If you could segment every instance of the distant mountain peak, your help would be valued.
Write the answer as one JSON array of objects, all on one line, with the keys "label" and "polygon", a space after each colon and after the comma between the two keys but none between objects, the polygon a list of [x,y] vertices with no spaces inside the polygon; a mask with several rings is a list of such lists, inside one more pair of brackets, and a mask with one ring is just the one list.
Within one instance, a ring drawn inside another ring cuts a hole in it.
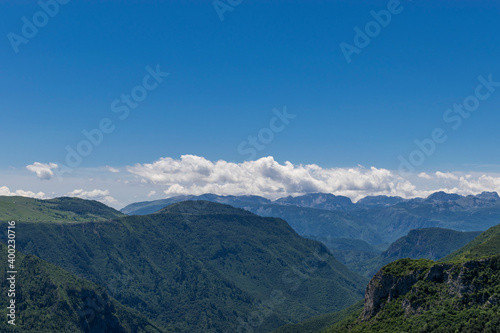
[{"label": "distant mountain peak", "polygon": [[429,201],[436,201],[440,202],[455,201],[461,198],[462,198],[462,196],[454,193],[447,193],[443,191],[438,191],[428,196],[427,199]]},{"label": "distant mountain peak", "polygon": [[489,192],[485,191],[477,195],[476,196],[476,197],[483,200],[494,201],[500,200],[500,197],[497,192]]},{"label": "distant mountain peak", "polygon": [[356,205],[361,206],[363,206],[367,208],[374,207],[387,207],[395,205],[399,203],[408,201],[408,200],[398,196],[397,196],[376,195],[378,196],[367,196],[359,200],[356,204]]}]

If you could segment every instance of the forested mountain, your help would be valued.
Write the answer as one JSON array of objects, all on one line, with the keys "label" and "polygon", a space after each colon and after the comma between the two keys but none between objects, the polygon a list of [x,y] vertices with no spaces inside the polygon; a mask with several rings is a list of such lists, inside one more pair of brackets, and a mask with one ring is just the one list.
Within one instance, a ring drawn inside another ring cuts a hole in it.
[{"label": "forested mountain", "polygon": [[[105,287],[112,296],[122,303],[135,309],[163,326],[172,326],[183,332],[232,332],[238,329],[251,328],[256,332],[265,332],[285,324],[345,308],[361,298],[367,280],[350,271],[333,257],[322,243],[302,238],[283,220],[275,218],[263,218],[244,210],[206,201],[193,201],[174,204],[152,215],[121,217],[108,221],[77,223],[29,222],[17,222],[17,249],[41,258]],[[0,228],[1,238],[5,240],[5,226]]]}]

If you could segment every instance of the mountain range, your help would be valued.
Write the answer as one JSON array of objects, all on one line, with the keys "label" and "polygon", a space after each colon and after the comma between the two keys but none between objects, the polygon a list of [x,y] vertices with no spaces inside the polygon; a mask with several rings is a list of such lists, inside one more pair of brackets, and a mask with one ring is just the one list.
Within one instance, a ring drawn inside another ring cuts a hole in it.
[{"label": "mountain range", "polygon": [[278,217],[287,221],[294,230],[302,236],[327,242],[333,238],[359,239],[373,245],[389,244],[406,235],[410,230],[436,227],[461,231],[483,231],[500,222],[500,198],[496,192],[484,192],[480,194],[464,196],[440,192],[436,192],[425,198],[404,199],[399,197],[377,196],[365,197],[354,204],[349,198],[330,194],[318,193],[307,194],[302,196],[281,198],[274,201],[256,196],[220,196],[212,194],[197,196],[180,196],[154,201],[134,203],[121,209],[122,213],[130,215],[151,214],[173,203],[188,200],[204,200],[222,203],[245,209],[261,216]]}]

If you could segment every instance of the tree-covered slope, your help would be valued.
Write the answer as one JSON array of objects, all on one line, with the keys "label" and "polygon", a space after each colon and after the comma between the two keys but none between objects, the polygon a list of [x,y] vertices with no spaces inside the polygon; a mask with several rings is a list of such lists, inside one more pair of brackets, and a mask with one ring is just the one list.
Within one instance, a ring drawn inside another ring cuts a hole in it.
[{"label": "tree-covered slope", "polygon": [[[332,256],[322,244],[302,238],[282,219],[260,217],[247,211],[220,204],[199,201],[174,204],[155,214],[144,216],[130,216],[102,222],[74,223],[17,223],[17,241],[19,248],[106,287],[116,299],[166,326],[174,326],[183,332],[230,332],[251,327],[255,332],[265,332],[285,324],[299,321],[314,316],[339,310],[356,302],[361,297],[366,280],[349,270]],[[0,227],[0,233],[4,233],[5,227]]]},{"label": "tree-covered slope", "polygon": [[498,225],[493,227],[482,233],[472,241],[468,244],[462,248],[454,252],[442,259],[442,261],[460,261],[473,259],[491,255],[500,254],[500,225]]},{"label": "tree-covered slope", "polygon": [[472,232],[462,232],[448,229],[438,228],[426,228],[422,229],[412,230],[405,236],[399,239],[393,243],[383,252],[384,256],[390,257],[398,259],[403,258],[410,258],[415,259],[424,258],[433,260],[437,260],[458,249],[466,245],[480,234],[480,231]]},{"label": "tree-covered slope", "polygon": [[7,221],[11,220],[27,222],[75,222],[98,221],[104,221],[124,215],[120,212],[97,201],[75,198],[63,197],[46,200],[42,200],[17,196],[0,196],[0,221]]},{"label": "tree-covered slope", "polygon": [[[105,289],[95,284],[73,275],[56,266],[31,255],[25,255],[19,252],[16,253],[15,267],[17,272],[14,280],[15,292],[8,297],[7,292],[11,287],[11,280],[6,279],[12,275],[5,273],[10,270],[7,266],[7,246],[0,243],[0,269],[3,273],[0,282],[0,288],[3,292],[0,298],[0,332],[63,332],[67,333],[90,332],[174,332],[162,328],[148,320],[144,315],[121,304],[109,296]],[[15,300],[15,317],[8,317],[10,302],[11,298]],[[8,319],[14,319],[15,326],[8,323]]]},{"label": "tree-covered slope", "polygon": [[404,258],[437,260],[461,248],[478,236],[482,232],[463,232],[440,228],[425,228],[423,229],[411,230],[408,235],[402,237],[390,245],[387,249],[377,256],[364,261],[348,262],[346,264],[350,269],[359,273],[367,277],[371,277],[383,266],[395,260]]}]

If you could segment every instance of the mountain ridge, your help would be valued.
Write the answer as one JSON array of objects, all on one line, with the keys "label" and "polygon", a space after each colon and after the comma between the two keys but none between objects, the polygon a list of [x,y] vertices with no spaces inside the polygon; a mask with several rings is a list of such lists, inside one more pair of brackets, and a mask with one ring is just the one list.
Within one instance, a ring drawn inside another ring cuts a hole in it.
[{"label": "mountain ridge", "polygon": [[378,196],[367,196],[353,203],[349,197],[327,193],[322,193],[318,192],[295,196],[289,196],[272,200],[256,195],[244,195],[240,196],[230,195],[218,195],[210,193],[199,195],[181,195],[168,198],[149,201],[136,202],[127,205],[118,211],[128,215],[132,215],[134,211],[140,210],[143,211],[144,206],[156,203],[151,210],[144,210],[148,214],[153,213],[152,209],[156,209],[156,206],[165,205],[176,202],[191,200],[205,200],[228,204],[236,202],[249,203],[291,205],[309,208],[315,208],[327,210],[339,210],[344,211],[372,207],[386,207],[395,205],[406,202],[420,202],[424,201],[433,202],[444,202],[475,198],[480,200],[491,201],[500,201],[500,196],[495,192],[482,192],[476,195],[469,195],[465,196],[457,194],[440,191],[431,194],[425,198],[418,197],[410,199],[406,199],[396,196],[376,195]]},{"label": "mountain ridge", "polygon": [[[203,199],[226,204],[245,209],[262,216],[283,218],[302,236],[315,239],[320,238],[345,238],[362,240],[372,245],[391,243],[408,234],[409,230],[436,227],[464,231],[482,231],[498,223],[500,215],[500,199],[495,192],[486,192],[476,195],[463,196],[437,192],[425,198],[404,199],[396,197],[381,196],[364,198],[355,203],[351,202],[349,198],[326,194],[316,193],[295,197],[287,197],[273,201],[257,196],[247,197],[207,195],[199,196],[183,196],[143,203],[136,203],[121,210],[129,214],[138,213],[152,213],[168,205],[187,198],[196,201]],[[339,202],[344,204],[339,207]]]},{"label": "mountain ridge", "polygon": [[44,200],[18,196],[0,196],[0,221],[6,221],[11,220],[29,222],[74,222],[105,221],[117,217],[124,216],[122,213],[98,201],[82,199],[74,197],[62,197]]}]

